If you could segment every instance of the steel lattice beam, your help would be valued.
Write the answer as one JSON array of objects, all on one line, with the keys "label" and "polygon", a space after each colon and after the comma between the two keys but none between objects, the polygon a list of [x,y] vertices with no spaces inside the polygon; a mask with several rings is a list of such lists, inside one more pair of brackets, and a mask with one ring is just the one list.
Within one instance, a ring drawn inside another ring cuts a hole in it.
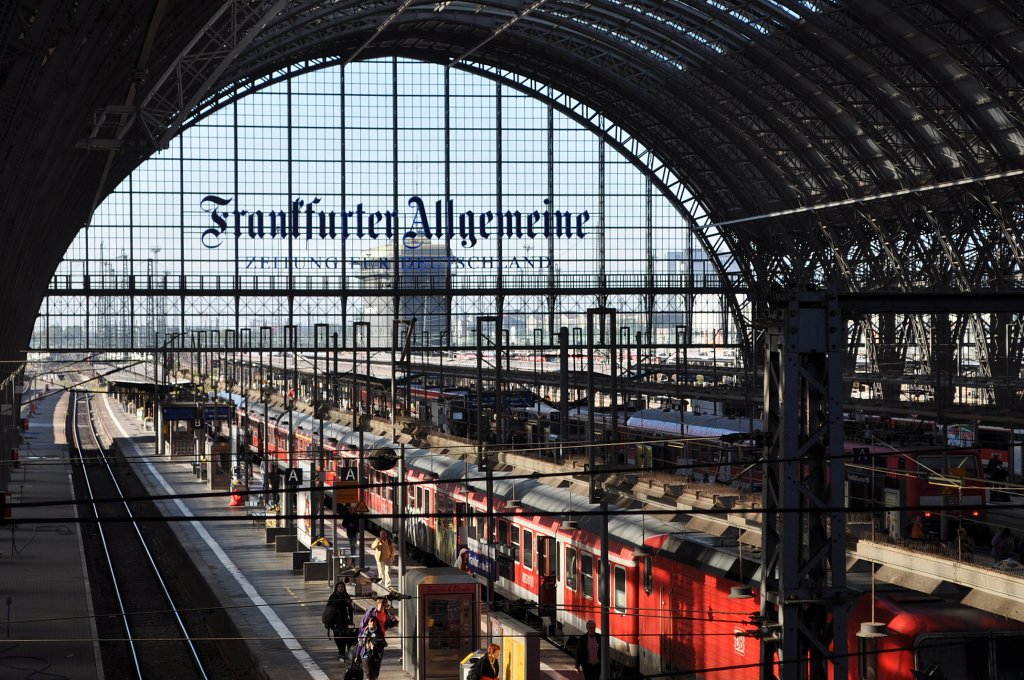
[{"label": "steel lattice beam", "polygon": [[837,678],[847,677],[847,601],[845,557],[845,516],[843,497],[842,365],[843,325],[835,293],[798,292],[777,308],[767,331],[765,386],[765,421],[767,440],[763,500],[764,514],[762,540],[762,679],[772,680],[777,653],[779,676],[782,680],[827,680],[832,670]]}]

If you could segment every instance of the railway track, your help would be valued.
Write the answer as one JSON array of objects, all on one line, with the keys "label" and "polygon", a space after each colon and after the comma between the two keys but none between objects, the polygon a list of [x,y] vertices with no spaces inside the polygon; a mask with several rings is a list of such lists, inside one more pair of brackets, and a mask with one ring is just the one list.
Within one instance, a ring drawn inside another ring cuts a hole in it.
[{"label": "railway track", "polygon": [[154,536],[155,522],[138,521],[137,517],[153,516],[155,512],[148,501],[125,500],[146,495],[137,491],[124,492],[125,478],[133,477],[122,457],[102,444],[88,394],[73,394],[70,417],[73,448],[72,455],[76,461],[75,484],[77,497],[89,499],[81,506],[82,527],[101,654],[106,677],[150,680],[231,677],[214,643],[208,640],[202,620],[202,611],[179,605],[173,580],[164,578],[165,568],[161,567],[161,541],[167,538]]}]

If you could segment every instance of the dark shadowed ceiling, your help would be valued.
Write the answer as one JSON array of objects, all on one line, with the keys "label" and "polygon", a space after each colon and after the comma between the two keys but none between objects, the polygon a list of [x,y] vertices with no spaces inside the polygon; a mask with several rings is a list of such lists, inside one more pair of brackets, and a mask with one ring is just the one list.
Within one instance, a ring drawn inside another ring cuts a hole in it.
[{"label": "dark shadowed ceiling", "polygon": [[474,2],[205,0],[11,0],[0,4],[0,257],[0,352],[8,359],[27,347],[35,316],[52,272],[95,205],[142,161],[231,90],[289,65],[311,60],[401,55],[483,72],[494,66],[549,85],[583,103],[630,133],[688,186],[717,224],[708,229],[730,247],[751,285],[833,281],[850,290],[906,290],[932,287],[966,291],[1019,287],[1024,257],[1020,234],[1024,157],[1024,2],[997,1],[636,0],[632,2],[559,0]]}]

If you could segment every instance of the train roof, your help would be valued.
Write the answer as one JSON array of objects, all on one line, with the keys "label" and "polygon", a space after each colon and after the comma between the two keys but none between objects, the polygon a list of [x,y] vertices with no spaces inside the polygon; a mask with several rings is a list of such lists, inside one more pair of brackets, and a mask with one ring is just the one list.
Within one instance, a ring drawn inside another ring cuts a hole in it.
[{"label": "train roof", "polygon": [[876,595],[878,607],[894,617],[886,625],[894,631],[911,637],[931,633],[946,633],[954,631],[987,633],[997,631],[1024,631],[1024,623],[996,614],[948,600],[911,591],[898,591]]},{"label": "train roof", "polygon": [[[580,514],[571,516],[577,521],[579,528],[600,536],[603,518],[600,504],[591,504],[585,494],[574,493],[570,498],[569,487],[556,487],[535,482],[524,494],[519,485],[535,480],[520,480],[517,484],[517,495],[524,507],[549,514],[558,519],[570,512]],[[681,526],[658,518],[626,511],[613,505],[609,510],[609,536],[620,543],[632,546],[639,546],[644,544],[646,540],[658,535],[680,531]]]},{"label": "train roof", "polygon": [[245,402],[245,397],[234,393],[221,391],[213,394],[213,396],[217,399],[233,403],[237,408],[241,408]]},{"label": "train roof", "polygon": [[250,401],[249,408],[250,415],[262,418],[265,415],[269,417],[269,420],[276,423],[282,414],[287,411],[279,407],[269,405],[258,401]]},{"label": "train roof", "polygon": [[[657,535],[679,530],[680,526],[670,524],[660,519],[641,514],[639,515],[630,513],[613,515],[609,516],[609,535],[616,540],[634,546],[644,545],[648,540]],[[598,533],[600,530],[600,516],[597,516],[598,526]]]},{"label": "train roof", "polygon": [[740,582],[749,583],[759,568],[760,553],[751,550],[750,555],[743,558],[742,580],[740,576],[738,546],[735,551],[723,543],[722,537],[712,536],[702,532],[683,530],[665,536],[661,541],[659,552],[670,556],[674,560],[690,565],[706,573]]},{"label": "train roof", "polygon": [[568,487],[557,487],[538,483],[521,494],[519,498],[523,506],[544,513],[549,513],[556,518],[560,515],[572,511],[579,511],[588,512],[592,506],[586,502],[587,498],[581,494],[575,494],[570,501]]},{"label": "train roof", "polygon": [[406,448],[406,468],[434,475],[439,478],[450,468],[463,462],[458,459],[421,448]]},{"label": "train roof", "polygon": [[763,422],[758,419],[728,417],[719,415],[683,413],[677,410],[645,409],[631,415],[625,423],[629,427],[679,435],[681,418],[687,436],[717,437],[732,434],[746,434],[763,431]]}]

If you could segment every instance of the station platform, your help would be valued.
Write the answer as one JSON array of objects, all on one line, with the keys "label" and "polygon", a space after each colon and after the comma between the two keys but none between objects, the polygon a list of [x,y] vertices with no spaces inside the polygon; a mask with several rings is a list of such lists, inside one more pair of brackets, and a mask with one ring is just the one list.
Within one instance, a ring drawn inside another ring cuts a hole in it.
[{"label": "station platform", "polygon": [[13,503],[39,503],[39,506],[13,509],[10,521],[0,528],[0,604],[4,625],[0,641],[0,678],[40,677],[91,680],[104,677],[100,661],[81,537],[77,521],[61,522],[56,520],[75,515],[75,506],[66,504],[74,499],[64,427],[69,400],[66,392],[51,387],[46,395],[34,389],[23,394],[23,404],[36,399],[36,413],[30,416],[27,408],[23,408],[22,417],[29,418],[29,429],[23,433],[18,465],[12,468],[9,488]]},{"label": "station platform", "polygon": [[[351,663],[339,660],[337,647],[321,623],[321,614],[334,585],[326,580],[305,583],[302,573],[293,571],[292,553],[277,553],[273,545],[266,542],[264,522],[247,521],[248,507],[228,507],[228,495],[181,498],[177,496],[208,492],[207,483],[196,478],[190,460],[178,462],[166,457],[156,458],[152,431],[130,414],[125,414],[117,402],[102,395],[95,403],[108,434],[115,439],[126,455],[137,457],[136,472],[155,496],[171,497],[156,504],[166,516],[195,517],[194,521],[176,521],[172,525],[181,543],[220,602],[231,610],[230,615],[252,656],[238,665],[257,669],[263,678],[311,678],[318,680],[342,677]],[[401,626],[386,637],[389,643],[381,665],[380,680],[408,680],[412,677],[401,670]],[[373,604],[372,598],[355,597],[356,617]],[[367,567],[375,564],[372,556],[367,556]]]},{"label": "station platform", "polygon": [[[199,517],[196,521],[173,523],[176,533],[220,601],[231,610],[231,614],[252,655],[249,664],[267,678],[342,678],[350,663],[339,660],[335,642],[328,638],[319,618],[334,585],[329,580],[306,582],[301,571],[294,571],[292,553],[276,553],[273,545],[266,542],[264,522],[246,521],[250,507],[228,507],[227,496],[176,498],[180,495],[207,492],[206,483],[196,479],[190,461],[178,462],[154,457],[153,433],[131,414],[124,413],[115,400],[102,397],[97,403],[99,410],[111,419],[104,425],[127,454],[138,456],[137,473],[156,496],[173,497],[159,502],[165,515]],[[538,678],[577,679],[572,660],[565,652],[543,641]],[[381,667],[380,680],[411,679],[401,666],[402,624],[387,635],[388,645]],[[355,597],[357,616],[373,605],[372,597]],[[366,573],[376,577],[374,558],[366,555]],[[327,535],[345,536],[340,526],[335,534],[327,517]],[[234,515],[234,521],[206,519]],[[372,586],[379,593],[387,592],[378,585]],[[368,535],[364,545],[368,546],[373,538]],[[347,547],[347,541],[341,540],[338,547]]]},{"label": "station platform", "polygon": [[[11,522],[0,528],[0,601],[5,620],[0,645],[0,677],[46,676],[79,680],[104,679],[79,528],[74,520],[75,510],[65,425],[70,396],[53,385],[48,392],[25,393],[25,401],[39,397],[21,448],[19,466],[11,471],[12,502],[40,505],[15,508]],[[95,403],[109,433],[125,451],[138,457],[137,472],[156,496],[171,496],[159,502],[168,515],[203,518],[172,523],[179,538],[231,615],[253,658],[239,661],[239,666],[257,669],[261,678],[342,678],[349,664],[338,660],[337,648],[321,624],[320,615],[333,586],[329,581],[305,582],[302,573],[293,571],[291,553],[277,553],[265,540],[264,524],[247,521],[247,507],[229,508],[225,497],[175,498],[207,491],[205,483],[196,480],[190,463],[155,458],[152,430],[102,394]],[[571,658],[563,651],[542,641],[539,677],[577,680]],[[379,680],[405,680],[412,677],[401,669],[401,624],[389,638]],[[372,599],[356,597],[357,612],[372,605]],[[375,560],[367,555],[367,571],[374,575]],[[207,518],[238,516],[228,521]],[[69,518],[68,522],[54,522],[53,518]]]}]

